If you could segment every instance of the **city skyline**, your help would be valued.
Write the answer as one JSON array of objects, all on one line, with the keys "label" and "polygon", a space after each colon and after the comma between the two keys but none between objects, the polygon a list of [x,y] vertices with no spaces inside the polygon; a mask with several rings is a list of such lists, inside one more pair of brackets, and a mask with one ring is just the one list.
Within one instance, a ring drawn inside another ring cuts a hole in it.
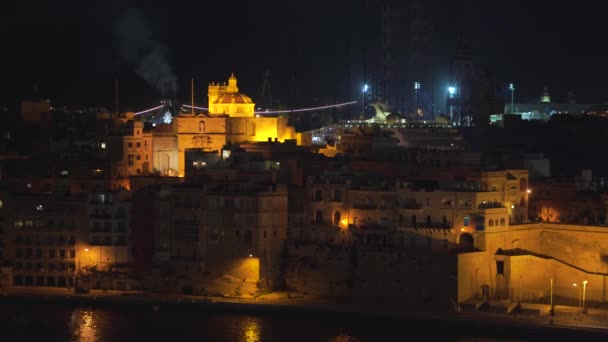
[{"label": "city skyline", "polygon": [[[30,1],[17,5],[15,15],[4,22],[4,41],[12,48],[5,64],[2,103],[10,106],[32,95],[36,86],[40,94],[62,104],[99,105],[113,109],[115,80],[119,79],[119,99],[123,110],[141,110],[165,97],[173,97],[179,101],[190,100],[190,79],[195,78],[196,95],[204,103],[204,88],[210,82],[224,79],[231,71],[241,78],[245,93],[260,101],[265,74],[269,71],[274,103],[291,107],[355,99],[364,81],[363,70],[374,67],[371,62],[362,62],[365,49],[372,49],[379,39],[379,14],[382,1],[349,2],[339,0],[322,6],[318,3],[299,4],[280,2],[182,5],[150,1],[141,6],[116,2],[97,2],[51,5],[41,1]],[[487,67],[494,79],[496,94],[506,99],[510,96],[507,85],[514,82],[516,103],[538,100],[544,86],[548,86],[554,101],[565,102],[571,89],[579,102],[600,103],[607,101],[601,87],[607,73],[600,56],[606,39],[598,17],[604,5],[584,6],[577,5],[548,6],[549,2],[467,5],[465,0],[448,4],[431,3],[431,13],[421,20],[433,23],[425,54],[425,67],[432,70],[420,78],[425,89],[431,84],[438,97],[446,96],[449,83],[449,67],[455,52],[457,37],[462,34],[471,36],[472,54],[478,65]],[[473,19],[469,25],[458,25],[464,14]],[[413,85],[403,84],[403,94],[408,97]],[[405,42],[412,40],[411,33],[406,32]],[[445,101],[434,100],[443,107]],[[469,8],[471,13],[458,14]]]}]

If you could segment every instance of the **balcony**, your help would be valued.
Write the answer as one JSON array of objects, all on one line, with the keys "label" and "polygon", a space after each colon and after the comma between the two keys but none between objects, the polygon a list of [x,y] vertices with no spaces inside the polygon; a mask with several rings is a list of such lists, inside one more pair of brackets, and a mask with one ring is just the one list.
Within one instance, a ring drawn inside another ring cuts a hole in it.
[{"label": "balcony", "polygon": [[501,208],[505,208],[501,202],[482,202],[478,204],[478,209],[484,209]]}]

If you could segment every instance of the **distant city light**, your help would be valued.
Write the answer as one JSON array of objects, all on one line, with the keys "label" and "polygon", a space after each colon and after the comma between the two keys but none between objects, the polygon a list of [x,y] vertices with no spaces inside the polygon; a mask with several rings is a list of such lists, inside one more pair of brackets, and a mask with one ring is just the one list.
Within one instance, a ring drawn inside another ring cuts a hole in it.
[{"label": "distant city light", "polygon": [[456,87],[454,86],[450,86],[448,87],[448,91],[450,95],[451,96],[453,96],[454,95],[456,91]]},{"label": "distant city light", "polygon": [[514,85],[515,84],[511,83],[509,85],[509,90],[513,91],[514,89],[515,91]]},{"label": "distant city light", "polygon": [[170,124],[172,121],[172,116],[170,112],[168,110],[163,116],[163,122],[167,124]]},{"label": "distant city light", "polygon": [[362,91],[365,93],[367,92],[369,88],[368,85],[369,84],[364,84]]},{"label": "distant city light", "polygon": [[421,85],[420,82],[416,81],[415,83],[414,81],[414,89],[417,90],[421,89]]}]

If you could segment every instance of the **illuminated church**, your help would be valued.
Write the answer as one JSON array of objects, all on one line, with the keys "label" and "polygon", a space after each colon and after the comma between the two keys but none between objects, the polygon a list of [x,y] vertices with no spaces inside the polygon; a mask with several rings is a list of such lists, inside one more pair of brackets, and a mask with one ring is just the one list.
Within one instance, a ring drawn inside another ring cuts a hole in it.
[{"label": "illuminated church", "polygon": [[185,168],[185,153],[187,149],[200,149],[204,151],[216,151],[220,153],[225,145],[236,144],[244,142],[260,142],[273,141],[282,142],[287,139],[296,139],[295,128],[287,126],[288,117],[261,117],[255,114],[255,104],[250,97],[239,92],[236,78],[233,73],[229,78],[227,84],[210,83],[208,87],[208,102],[209,114],[197,113],[180,113],[166,131],[158,129],[154,136],[154,168],[162,174],[174,174],[183,175]]}]

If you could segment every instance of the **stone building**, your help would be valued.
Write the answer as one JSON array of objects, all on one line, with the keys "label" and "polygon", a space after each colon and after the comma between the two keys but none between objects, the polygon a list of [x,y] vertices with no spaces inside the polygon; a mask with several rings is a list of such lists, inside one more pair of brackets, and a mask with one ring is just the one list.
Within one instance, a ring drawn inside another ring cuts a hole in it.
[{"label": "stone building", "polygon": [[2,200],[3,204],[4,236],[5,247],[2,260],[4,264],[11,267],[12,279],[12,285],[63,287],[72,287],[79,263],[84,256],[84,252],[79,251],[78,247],[87,221],[85,206],[85,197],[81,195],[60,195],[5,192],[5,196]]}]

